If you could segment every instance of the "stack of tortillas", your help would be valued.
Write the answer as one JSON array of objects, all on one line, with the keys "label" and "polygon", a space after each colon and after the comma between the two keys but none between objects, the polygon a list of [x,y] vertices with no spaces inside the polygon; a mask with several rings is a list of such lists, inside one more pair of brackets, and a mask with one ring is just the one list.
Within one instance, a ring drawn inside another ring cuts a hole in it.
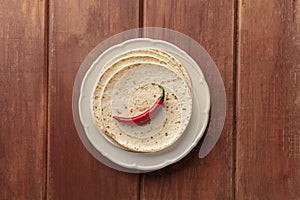
[{"label": "stack of tortillas", "polygon": [[[162,150],[174,144],[183,134],[190,120],[192,109],[192,95],[191,91],[192,87],[190,78],[185,69],[177,59],[169,53],[156,49],[138,49],[126,52],[113,58],[104,66],[94,92],[93,99],[93,114],[97,125],[107,140],[118,147],[128,151],[141,152],[154,152]],[[165,90],[165,97],[162,105],[150,119],[142,123],[124,123],[113,118],[113,116],[118,116],[130,118],[145,112],[153,106],[162,92],[161,88],[157,86],[162,86]]]}]

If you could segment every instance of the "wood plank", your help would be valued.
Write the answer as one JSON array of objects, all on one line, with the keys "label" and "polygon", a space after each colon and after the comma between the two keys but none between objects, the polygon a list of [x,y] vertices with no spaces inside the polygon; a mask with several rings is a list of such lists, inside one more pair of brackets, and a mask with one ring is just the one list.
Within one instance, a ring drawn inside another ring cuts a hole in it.
[{"label": "wood plank", "polygon": [[104,0],[77,1],[65,0],[50,0],[50,33],[49,56],[50,62],[49,77],[49,108],[50,112],[49,119],[49,155],[48,178],[48,199],[137,199],[139,175],[122,173],[107,167],[99,162],[90,155],[84,147],[77,134],[73,123],[71,101],[72,103],[72,91],[76,73],[85,57],[96,45],[105,39],[115,34],[127,29],[137,27],[139,23],[138,0],[133,1],[129,0],[110,1]]},{"label": "wood plank", "polygon": [[45,174],[46,158],[45,154],[46,140],[45,118],[46,114],[46,92],[43,90],[46,86],[46,66],[44,66],[44,31],[45,1],[28,0],[24,2],[5,0],[1,1],[0,12],[0,90],[1,97],[0,102],[0,199],[40,199],[44,198],[45,193]]},{"label": "wood plank", "polygon": [[234,1],[219,1],[191,0],[183,1],[175,0],[155,1],[145,0],[144,6],[144,26],[156,26],[170,28],[184,33],[196,40],[209,52],[219,68],[224,80],[227,94],[228,106],[225,127],[220,139],[212,152],[205,158],[200,160],[198,156],[200,144],[189,155],[178,163],[157,172],[150,173],[143,176],[141,186],[141,199],[233,199],[233,183],[232,177],[234,164],[233,163],[233,106],[234,102],[233,69],[234,57],[233,59],[234,27]]},{"label": "wood plank", "polygon": [[238,82],[237,121],[237,199],[300,199],[300,194],[300,88],[300,55],[299,51],[300,39],[300,1],[265,1],[259,0],[251,1],[241,0],[239,7],[240,18],[239,31],[240,36],[239,43]]}]

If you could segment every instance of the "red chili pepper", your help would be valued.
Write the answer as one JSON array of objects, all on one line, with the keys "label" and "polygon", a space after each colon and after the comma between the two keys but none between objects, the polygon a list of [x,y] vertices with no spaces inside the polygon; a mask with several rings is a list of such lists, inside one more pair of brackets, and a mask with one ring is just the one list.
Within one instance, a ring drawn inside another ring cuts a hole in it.
[{"label": "red chili pepper", "polygon": [[134,122],[136,123],[145,121],[149,119],[160,107],[163,103],[164,102],[165,92],[164,88],[160,85],[157,85],[161,88],[162,92],[161,96],[159,97],[155,103],[150,109],[139,115],[132,117],[127,117],[113,116],[113,118],[121,122],[129,123],[130,122]]}]

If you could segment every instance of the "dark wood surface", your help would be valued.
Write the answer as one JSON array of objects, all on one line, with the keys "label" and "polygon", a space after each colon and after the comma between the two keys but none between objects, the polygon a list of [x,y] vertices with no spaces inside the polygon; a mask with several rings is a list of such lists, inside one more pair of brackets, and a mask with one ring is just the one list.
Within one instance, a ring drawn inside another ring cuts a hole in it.
[{"label": "dark wood surface", "polygon": [[20,4],[16,1],[5,1],[0,2],[0,110],[0,199],[41,199],[45,197],[46,153],[46,111],[47,103],[46,99],[47,95],[47,67],[45,63],[45,2],[30,0]]},{"label": "dark wood surface", "polygon": [[[201,0],[117,0],[108,1],[102,0],[76,1],[64,0],[32,0],[16,2],[5,0],[0,4],[0,118],[0,199],[223,199],[284,199],[293,200],[300,199],[300,22],[300,2],[293,0],[280,1],[246,0],[213,1]],[[197,157],[201,143],[182,161],[158,171],[145,174],[128,174],[111,169],[94,159],[84,147],[77,135],[73,122],[71,105],[72,89],[76,73],[85,57],[97,44],[116,33],[141,26],[154,26],[170,28],[184,33],[196,40],[207,50],[217,64],[225,84],[227,96],[227,112],[225,126],[219,141],[211,153],[202,160]]]},{"label": "dark wood surface", "polygon": [[246,1],[241,1],[239,7],[239,46],[238,61],[237,124],[236,189],[237,199],[270,199],[300,199],[300,193],[300,79],[300,1],[273,1],[267,4],[263,1],[256,0],[250,3]]}]

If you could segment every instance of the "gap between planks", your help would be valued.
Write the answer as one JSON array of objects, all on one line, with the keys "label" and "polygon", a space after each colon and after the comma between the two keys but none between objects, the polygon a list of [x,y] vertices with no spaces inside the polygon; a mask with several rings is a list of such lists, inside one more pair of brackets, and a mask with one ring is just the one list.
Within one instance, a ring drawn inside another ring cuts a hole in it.
[{"label": "gap between planks", "polygon": [[49,150],[48,152],[49,146],[49,127],[48,123],[49,117],[49,56],[49,28],[50,24],[49,17],[49,1],[51,0],[46,0],[45,2],[45,6],[44,11],[45,9],[44,30],[44,69],[45,67],[44,76],[44,93],[45,103],[44,107],[45,119],[44,125],[45,141],[44,149],[45,159],[45,166],[44,171],[45,169],[44,180],[44,184],[43,199],[47,199],[48,193],[48,177],[49,177],[48,173],[49,167],[48,169],[49,161]]},{"label": "gap between planks", "polygon": [[239,53],[239,19],[240,15],[239,13],[240,9],[239,7],[240,3],[239,0],[235,0],[234,3],[234,16],[233,21],[234,19],[233,30],[233,38],[233,89],[233,123],[233,138],[232,136],[233,150],[232,159],[233,159],[232,180],[232,196],[234,200],[236,199],[236,179],[237,151],[237,136],[236,138],[237,132],[237,122],[238,124],[237,118],[237,114],[238,110],[237,106],[238,90],[238,81]]}]

